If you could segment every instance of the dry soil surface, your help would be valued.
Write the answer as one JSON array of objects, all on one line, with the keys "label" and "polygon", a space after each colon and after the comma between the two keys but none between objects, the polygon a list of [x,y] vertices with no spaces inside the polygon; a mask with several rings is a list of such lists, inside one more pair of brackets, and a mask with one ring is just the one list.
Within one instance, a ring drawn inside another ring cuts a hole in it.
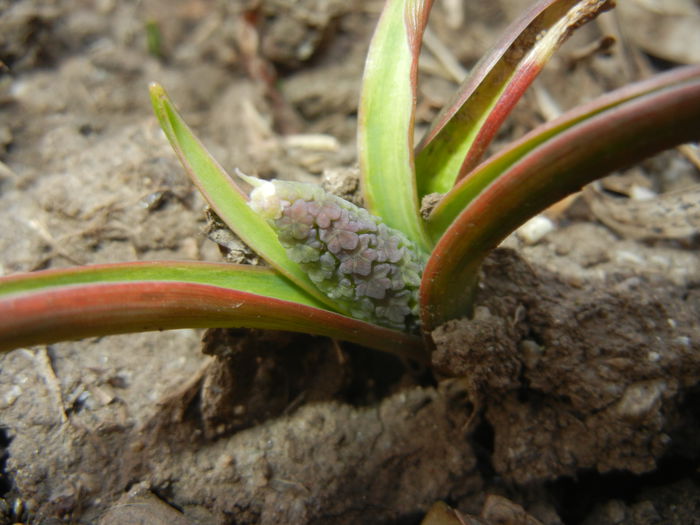
[{"label": "dry soil surface", "polygon": [[[367,523],[597,524],[700,524],[700,411],[700,341],[699,172],[687,156],[675,150],[603,181],[509,238],[485,263],[474,316],[449,322],[434,332],[434,367],[427,371],[372,351],[309,336],[267,332],[186,330],[101,338],[16,350],[0,357],[0,523],[340,524]],[[161,82],[221,165],[264,176],[313,181],[332,173],[338,191],[354,195],[356,108],[364,54],[382,1],[175,0],[0,1],[0,274],[102,262],[162,259],[223,260],[218,246],[208,239],[204,200],[194,191],[150,112],[147,82]],[[495,147],[581,101],[659,70],[700,60],[698,2],[672,2],[654,12],[632,0],[579,31],[555,58],[503,129]],[[527,4],[528,0],[470,1],[438,0],[429,29],[461,67],[468,69]],[[446,57],[434,43],[424,53],[417,124],[422,131],[456,86],[461,71],[445,67]],[[221,233],[215,235],[234,259],[244,252]],[[615,35],[615,45],[606,50],[605,35]]]}]

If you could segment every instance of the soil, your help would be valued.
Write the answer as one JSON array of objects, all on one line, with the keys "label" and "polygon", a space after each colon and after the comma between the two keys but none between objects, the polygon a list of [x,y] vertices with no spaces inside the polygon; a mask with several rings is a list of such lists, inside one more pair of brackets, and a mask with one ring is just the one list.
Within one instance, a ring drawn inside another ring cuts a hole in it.
[{"label": "soil", "polygon": [[[16,350],[0,357],[0,523],[201,524],[286,523],[507,524],[700,524],[700,339],[699,172],[688,150],[668,152],[600,182],[515,232],[485,263],[473,317],[451,321],[434,331],[433,368],[426,370],[373,351],[307,335],[243,330],[177,331],[108,337]],[[207,216],[203,199],[191,186],[150,111],[147,82],[161,82],[221,165],[268,177],[320,181],[338,193],[357,199],[355,132],[359,82],[369,38],[383,1],[254,0],[225,3],[208,0],[84,1],[0,0],[0,274],[101,262],[162,259],[213,260],[255,260]],[[692,46],[674,41],[700,34],[700,11],[693,2],[675,2],[651,14],[640,1],[633,12],[626,7],[580,29],[555,57],[504,127],[494,148],[561,111],[605,91],[678,63],[697,61]],[[529,1],[464,2],[441,0],[434,7],[430,27],[462,67],[469,68]],[[432,51],[425,51],[417,119],[421,131],[458,84]],[[611,32],[618,38],[610,50],[599,44]],[[696,31],[673,32],[694,22]],[[648,37],[649,19],[655,28],[655,40]]]}]

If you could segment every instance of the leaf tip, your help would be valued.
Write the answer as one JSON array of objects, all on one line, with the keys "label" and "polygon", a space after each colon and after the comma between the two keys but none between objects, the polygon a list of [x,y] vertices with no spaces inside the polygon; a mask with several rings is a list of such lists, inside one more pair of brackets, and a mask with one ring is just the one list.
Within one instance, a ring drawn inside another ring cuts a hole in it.
[{"label": "leaf tip", "polygon": [[165,91],[161,84],[157,82],[153,81],[148,84],[149,92],[153,98],[158,98],[165,97]]},{"label": "leaf tip", "polygon": [[161,123],[161,126],[164,126],[164,115],[165,107],[169,99],[163,86],[156,82],[150,82],[148,86],[151,103],[156,115]]}]

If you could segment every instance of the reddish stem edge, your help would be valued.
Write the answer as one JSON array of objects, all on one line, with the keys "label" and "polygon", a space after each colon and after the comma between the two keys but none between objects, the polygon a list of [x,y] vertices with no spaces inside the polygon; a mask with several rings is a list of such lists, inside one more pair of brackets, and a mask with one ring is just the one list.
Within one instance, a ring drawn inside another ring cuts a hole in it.
[{"label": "reddish stem edge", "polygon": [[425,361],[426,354],[420,338],[360,321],[335,313],[299,304],[209,285],[168,281],[138,281],[64,286],[53,289],[12,295],[0,298],[0,350],[4,351],[23,346],[112,334],[181,328],[232,327],[266,328],[309,333],[337,338],[419,361]]},{"label": "reddish stem edge", "polygon": [[456,94],[454,99],[447,104],[434,120],[432,125],[423,137],[416,148],[416,151],[421,151],[434,139],[478,88],[494,67],[503,57],[523,32],[541,13],[560,0],[545,0],[535,4],[522,14],[521,17],[508,26],[500,40],[496,42],[489,52],[480,59]]},{"label": "reddish stem edge", "polygon": [[[530,62],[525,62],[516,70],[512,79],[507,85],[505,90],[499,98],[497,103],[479,130],[461,165],[456,181],[460,181],[477,166],[505,120],[515,107],[529,87],[537,77],[550,59],[540,57]],[[602,3],[595,12],[591,12],[568,27],[565,33],[561,35],[557,43],[551,51],[550,55],[564,42],[575,29],[586,23],[602,12],[610,8],[610,3]]]},{"label": "reddish stem edge", "polygon": [[692,65],[677,68],[622,87],[576,107],[558,117],[539,126],[519,139],[509,144],[498,152],[484,161],[458,182],[450,192],[446,194],[432,211],[433,215],[439,215],[448,203],[453,192],[459,192],[462,186],[472,183],[472,179],[484,170],[523,145],[538,137],[548,134],[563,124],[567,124],[572,127],[585,118],[591,118],[597,113],[611,110],[617,105],[621,105],[635,98],[695,79],[700,78],[700,65]]},{"label": "reddish stem edge", "polygon": [[439,241],[424,271],[421,288],[421,314],[424,330],[429,331],[446,320],[470,313],[479,268],[486,255],[523,222],[564,197],[579,190],[582,186],[609,173],[676,145],[700,138],[700,81],[696,80],[636,99],[581,123],[544,143],[506,171],[487,188],[458,216]]}]

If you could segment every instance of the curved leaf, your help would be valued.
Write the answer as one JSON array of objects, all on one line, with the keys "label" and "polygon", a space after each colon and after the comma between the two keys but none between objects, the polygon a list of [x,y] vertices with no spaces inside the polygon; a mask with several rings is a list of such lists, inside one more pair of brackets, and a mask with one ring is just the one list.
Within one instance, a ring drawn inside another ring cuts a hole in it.
[{"label": "curved leaf", "polygon": [[428,229],[434,239],[438,239],[455,219],[474,198],[499,176],[528,153],[544,142],[576,124],[633,99],[694,79],[700,79],[700,66],[689,66],[676,69],[624,87],[604,95],[572,110],[549,122],[538,127],[494,156],[485,161],[454,186],[440,201],[432,211],[427,224]]},{"label": "curved leaf", "polygon": [[275,233],[267,223],[247,205],[247,196],[211,156],[195,136],[174,107],[162,86],[153,82],[149,87],[153,108],[161,126],[172,146],[193,182],[220,218],[253,250],[281,273],[319,301],[336,310],[343,310],[318,290],[298,264],[288,258]]},{"label": "curved leaf", "polygon": [[427,249],[429,244],[420,215],[414,175],[414,122],[416,99],[417,66],[421,40],[432,0],[387,0],[370,45],[364,73],[358,120],[358,147],[363,189],[367,208],[373,213],[381,217],[387,225],[402,231],[422,248]]},{"label": "curved leaf", "polygon": [[502,40],[497,43],[491,52],[483,57],[461,87],[452,101],[446,105],[422,140],[417,149],[416,170],[419,197],[435,192],[446,193],[456,181],[476,166],[501,125],[512,109],[558,47],[576,28],[612,6],[610,0],[541,0],[507,29]]},{"label": "curved leaf", "polygon": [[175,281],[213,285],[299,303],[324,309],[324,305],[309,295],[272,269],[247,265],[200,262],[174,261],[147,261],[143,262],[117,263],[41,271],[0,277],[0,298],[7,295],[51,288],[81,284],[98,284],[110,282],[153,281]]},{"label": "curved leaf", "polygon": [[449,227],[438,243],[425,269],[421,287],[422,325],[427,331],[448,319],[470,312],[479,267],[487,253],[523,222],[565,196],[578,190],[587,183],[608,173],[678,144],[700,138],[700,80],[695,79],[630,101],[583,121],[543,143],[509,168],[474,199]]},{"label": "curved leaf", "polygon": [[[0,280],[0,350],[8,350],[22,346],[119,333],[180,328],[219,327],[245,327],[286,330],[333,337],[424,362],[426,355],[420,338],[360,321],[326,310],[293,301],[299,293],[288,284],[286,289],[279,288],[279,276],[268,270],[255,270],[240,278],[249,288],[270,291],[280,297],[272,297],[206,283],[206,273],[213,270],[211,282],[232,284],[231,280],[207,264],[180,266],[174,263],[165,271],[155,263],[112,265],[11,276]],[[178,274],[190,281],[175,280]],[[286,295],[293,300],[280,299]]]}]

